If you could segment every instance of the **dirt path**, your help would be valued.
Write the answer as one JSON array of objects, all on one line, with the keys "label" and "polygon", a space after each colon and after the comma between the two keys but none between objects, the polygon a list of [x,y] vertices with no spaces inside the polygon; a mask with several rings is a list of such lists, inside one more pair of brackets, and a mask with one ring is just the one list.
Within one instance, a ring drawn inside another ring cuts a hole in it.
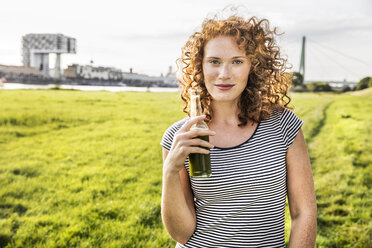
[{"label": "dirt path", "polygon": [[368,95],[372,95],[372,88],[369,88],[365,89],[357,91],[350,92],[349,94],[354,95],[361,96]]}]

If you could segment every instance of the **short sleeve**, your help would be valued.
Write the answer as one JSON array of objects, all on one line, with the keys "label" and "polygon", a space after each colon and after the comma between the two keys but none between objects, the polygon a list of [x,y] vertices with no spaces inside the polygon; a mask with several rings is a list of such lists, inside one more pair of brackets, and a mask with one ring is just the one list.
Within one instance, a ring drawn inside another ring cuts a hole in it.
[{"label": "short sleeve", "polygon": [[280,123],[283,140],[287,150],[288,150],[291,145],[296,137],[303,123],[303,121],[296,116],[291,110],[285,108],[282,113],[281,117],[281,121]]},{"label": "short sleeve", "polygon": [[187,117],[177,122],[172,125],[164,132],[160,145],[168,151],[171,149],[173,138],[175,134],[182,126],[187,120]]}]

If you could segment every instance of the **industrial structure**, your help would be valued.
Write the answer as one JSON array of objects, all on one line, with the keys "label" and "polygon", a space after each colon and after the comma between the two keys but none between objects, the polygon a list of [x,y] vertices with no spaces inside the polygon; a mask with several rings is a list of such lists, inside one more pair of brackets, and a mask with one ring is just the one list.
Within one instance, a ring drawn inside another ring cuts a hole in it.
[{"label": "industrial structure", "polygon": [[85,65],[73,64],[68,66],[68,68],[64,70],[64,72],[63,76],[68,79],[79,79],[77,80],[83,79],[87,80],[106,81],[118,82],[122,80],[123,78],[121,69],[117,69],[112,67],[96,67],[89,65]]},{"label": "industrial structure", "polygon": [[22,47],[23,65],[26,67],[35,67],[42,71],[44,77],[49,77],[49,54],[54,53],[56,54],[56,58],[54,74],[55,78],[61,78],[61,70],[60,66],[61,62],[61,54],[65,53],[76,54],[76,39],[59,34],[28,34],[22,37]]}]

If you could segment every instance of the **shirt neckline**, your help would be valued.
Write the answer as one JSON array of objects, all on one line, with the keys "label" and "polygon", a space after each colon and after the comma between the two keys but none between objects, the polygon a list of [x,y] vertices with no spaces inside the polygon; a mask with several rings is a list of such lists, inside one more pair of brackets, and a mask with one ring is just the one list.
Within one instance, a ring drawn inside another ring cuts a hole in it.
[{"label": "shirt neckline", "polygon": [[242,143],[232,147],[220,147],[214,146],[212,149],[226,150],[236,148],[241,146],[246,143],[247,143],[253,138],[257,131],[260,125],[260,123],[259,121],[253,133],[247,140]]}]

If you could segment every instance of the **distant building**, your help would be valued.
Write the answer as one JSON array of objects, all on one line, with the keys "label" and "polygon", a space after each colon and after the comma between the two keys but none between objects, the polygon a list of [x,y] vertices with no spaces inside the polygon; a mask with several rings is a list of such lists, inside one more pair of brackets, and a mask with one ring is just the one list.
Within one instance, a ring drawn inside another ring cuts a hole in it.
[{"label": "distant building", "polygon": [[84,65],[72,64],[74,65],[69,65],[67,69],[65,69],[63,75],[65,78],[72,79],[87,79],[85,80],[93,79],[101,81],[121,81],[123,78],[121,69],[117,69],[112,67],[96,67],[89,65]]},{"label": "distant building", "polygon": [[0,72],[6,76],[7,77],[13,77],[21,75],[25,75],[42,76],[42,72],[37,68],[32,67],[20,66],[14,66],[4,65],[0,65]]},{"label": "distant building", "polygon": [[174,86],[178,86],[178,82],[176,76],[176,72],[173,72],[172,67],[173,66],[169,66],[169,68],[168,72],[164,78],[164,83],[168,85]]},{"label": "distant building", "polygon": [[127,85],[132,86],[154,86],[158,85],[163,84],[163,82],[162,78],[158,77],[151,76],[144,74],[135,73],[131,67],[129,71],[130,72],[123,72],[122,74],[124,83]]},{"label": "distant building", "polygon": [[327,83],[334,89],[343,89],[349,87],[351,89],[355,88],[355,87],[357,84],[357,82],[348,82],[345,80],[343,81],[329,81],[325,82]]},{"label": "distant building", "polygon": [[144,74],[142,74],[134,73],[131,69],[130,72],[124,72],[122,73],[123,77],[123,79],[128,80],[132,80],[149,81],[162,81],[161,78],[162,77],[151,76]]},{"label": "distant building", "polygon": [[1,75],[6,78],[7,82],[28,83],[47,83],[48,80],[50,82],[49,83],[54,80],[49,80],[49,78],[45,78],[42,71],[41,71],[37,68],[32,67],[20,66],[0,65],[0,75]]},{"label": "distant building", "polygon": [[22,47],[23,65],[26,67],[35,67],[42,71],[44,77],[49,77],[49,54],[54,53],[57,55],[55,64],[54,77],[59,78],[61,69],[60,68],[60,59],[61,54],[66,53],[76,53],[76,39],[59,34],[28,34],[22,37]]},{"label": "distant building", "polygon": [[133,68],[130,68],[129,72],[123,72],[122,74],[124,83],[130,86],[177,86],[177,82],[176,80],[175,73],[172,72],[172,68],[170,65],[168,73],[164,76],[163,75],[159,76],[151,76],[144,74],[140,74],[133,72]]}]

